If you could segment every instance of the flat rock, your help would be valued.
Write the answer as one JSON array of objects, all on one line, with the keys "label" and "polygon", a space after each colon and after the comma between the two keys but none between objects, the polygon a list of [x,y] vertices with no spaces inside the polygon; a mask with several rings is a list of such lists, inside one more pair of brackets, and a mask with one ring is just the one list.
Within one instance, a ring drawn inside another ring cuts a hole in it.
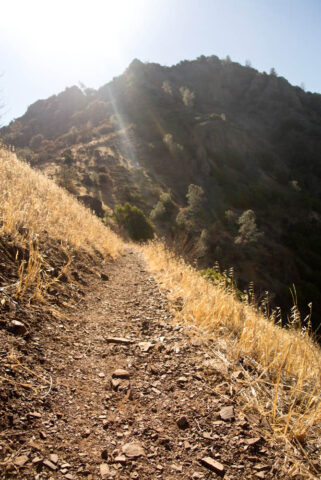
[{"label": "flat rock", "polygon": [[14,464],[17,466],[21,467],[25,465],[25,464],[28,460],[29,459],[27,455],[23,455],[16,457],[14,460]]},{"label": "flat rock", "polygon": [[119,455],[115,457],[114,462],[124,464],[127,462],[127,457],[126,459],[125,455]]},{"label": "flat rock", "polygon": [[50,470],[56,471],[57,469],[57,467],[54,463],[47,459],[46,458],[43,462],[43,465],[47,466]]},{"label": "flat rock", "polygon": [[130,378],[130,376],[129,372],[123,369],[118,369],[114,371],[112,375],[113,378],[128,379]]},{"label": "flat rock", "polygon": [[218,462],[211,457],[203,457],[200,461],[205,467],[213,471],[219,475],[223,475],[225,471],[225,469],[223,465],[219,462]]},{"label": "flat rock", "polygon": [[49,456],[49,460],[55,464],[59,463],[58,462],[58,455],[56,454],[50,454]]},{"label": "flat rock", "polygon": [[140,342],[138,345],[142,352],[148,352],[154,345],[150,342]]},{"label": "flat rock", "polygon": [[233,406],[228,406],[222,408],[219,413],[220,418],[225,421],[233,420],[235,418],[234,414],[234,410]]},{"label": "flat rock", "polygon": [[121,337],[108,337],[107,339],[106,337],[106,342],[109,343],[121,344],[125,345],[129,345],[135,342],[132,341],[132,340]]},{"label": "flat rock", "polygon": [[108,464],[104,463],[100,465],[100,474],[103,479],[107,478],[108,475],[109,477],[110,471]]},{"label": "flat rock", "polygon": [[145,452],[143,447],[141,443],[139,442],[131,442],[131,443],[124,444],[122,448],[122,452],[129,458],[137,458],[145,455]]},{"label": "flat rock", "polygon": [[261,441],[261,437],[255,437],[247,439],[246,438],[245,442],[247,445],[252,446],[257,444]]}]

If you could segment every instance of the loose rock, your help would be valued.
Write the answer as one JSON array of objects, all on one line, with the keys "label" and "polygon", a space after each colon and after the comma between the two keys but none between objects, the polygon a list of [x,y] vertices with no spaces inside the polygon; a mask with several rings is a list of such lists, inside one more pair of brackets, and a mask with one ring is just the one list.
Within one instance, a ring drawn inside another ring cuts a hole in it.
[{"label": "loose rock", "polygon": [[122,450],[126,457],[131,458],[137,458],[141,456],[144,456],[145,454],[144,448],[140,442],[131,442],[133,443],[128,443],[124,445],[123,444]]},{"label": "loose rock", "polygon": [[223,420],[227,421],[231,420],[235,418],[234,415],[234,410],[233,406],[228,406],[223,408],[222,408],[219,413],[220,418]]},{"label": "loose rock", "polygon": [[130,378],[130,376],[128,372],[126,370],[122,369],[118,369],[114,371],[112,375],[113,378],[128,379]]},{"label": "loose rock", "polygon": [[219,475],[223,475],[225,471],[225,469],[223,465],[219,462],[210,457],[203,457],[200,461],[205,467],[213,471]]}]

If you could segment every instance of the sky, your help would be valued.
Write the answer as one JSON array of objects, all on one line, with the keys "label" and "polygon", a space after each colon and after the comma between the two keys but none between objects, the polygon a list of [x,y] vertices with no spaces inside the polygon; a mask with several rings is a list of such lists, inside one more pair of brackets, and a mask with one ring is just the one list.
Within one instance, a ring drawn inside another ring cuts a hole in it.
[{"label": "sky", "polygon": [[247,59],[257,70],[269,72],[273,66],[278,74],[286,78],[294,85],[304,84],[306,91],[321,92],[321,0],[57,0],[0,0],[0,101],[4,106],[0,111],[0,124],[4,125],[24,114],[28,106],[34,102],[60,92],[68,86],[84,83],[87,87],[98,88],[123,72],[134,58],[147,62],[154,62],[169,66],[184,60],[192,60],[201,55],[216,55],[222,59],[229,55],[231,59],[244,65]]}]

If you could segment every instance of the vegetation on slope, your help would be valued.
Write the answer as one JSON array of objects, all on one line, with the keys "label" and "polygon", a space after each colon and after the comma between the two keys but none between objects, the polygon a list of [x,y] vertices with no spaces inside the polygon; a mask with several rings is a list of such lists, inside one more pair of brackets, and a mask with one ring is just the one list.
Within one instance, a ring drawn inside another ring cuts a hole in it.
[{"label": "vegetation on slope", "polygon": [[[34,170],[27,164],[17,159],[14,155],[1,146],[0,153],[0,237],[3,248],[9,248],[16,251],[14,259],[19,278],[16,284],[16,295],[22,296],[30,289],[33,293],[33,297],[41,298],[48,289],[66,274],[74,255],[81,251],[93,255],[98,254],[106,258],[115,257],[121,249],[121,241],[110,229],[104,226],[98,218],[94,216],[65,191],[41,173]],[[50,262],[58,259],[47,258],[45,252],[50,243],[54,242],[59,253],[54,254],[64,256],[63,267],[58,271],[50,266]]]}]

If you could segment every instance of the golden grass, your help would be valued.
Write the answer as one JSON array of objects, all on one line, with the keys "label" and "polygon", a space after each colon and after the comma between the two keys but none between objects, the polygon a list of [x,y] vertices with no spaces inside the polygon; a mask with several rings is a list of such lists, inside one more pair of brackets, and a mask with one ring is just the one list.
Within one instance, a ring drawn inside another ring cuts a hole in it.
[{"label": "golden grass", "polygon": [[48,237],[59,242],[67,257],[66,267],[70,262],[73,250],[82,249],[90,253],[98,251],[104,256],[115,258],[122,248],[122,243],[119,237],[108,228],[73,197],[40,172],[34,170],[26,163],[20,160],[12,153],[0,146],[0,236],[9,235],[13,241],[28,250],[29,255],[28,262],[20,258],[19,280],[17,288],[17,296],[23,296],[28,287],[33,286],[36,296],[40,295],[46,287],[44,278],[45,258],[40,253],[38,247],[38,240],[44,234]]},{"label": "golden grass", "polygon": [[176,319],[182,322],[191,322],[199,327],[210,336],[214,334],[218,345],[224,344],[224,350],[231,363],[237,369],[246,358],[254,366],[255,374],[246,376],[244,381],[250,388],[244,392],[244,408],[255,409],[268,418],[276,434],[296,442],[302,442],[311,434],[314,439],[318,430],[320,434],[321,409],[320,402],[321,380],[321,350],[306,332],[281,328],[265,317],[250,305],[241,302],[229,291],[222,286],[217,286],[201,276],[196,270],[167,250],[161,242],[152,242],[142,248],[144,256],[151,270],[159,280],[170,292],[170,297],[183,299],[183,309],[176,313]]},{"label": "golden grass", "polygon": [[29,230],[34,235],[38,235],[46,231],[51,238],[59,240],[74,247],[79,247],[89,251],[97,250],[104,254],[116,257],[121,248],[121,240],[95,216],[89,214],[88,210],[69,194],[44,175],[34,170],[27,164],[17,159],[15,155],[2,148],[0,152],[0,217],[2,224],[0,232],[14,236],[19,235],[19,228],[23,226]]}]

